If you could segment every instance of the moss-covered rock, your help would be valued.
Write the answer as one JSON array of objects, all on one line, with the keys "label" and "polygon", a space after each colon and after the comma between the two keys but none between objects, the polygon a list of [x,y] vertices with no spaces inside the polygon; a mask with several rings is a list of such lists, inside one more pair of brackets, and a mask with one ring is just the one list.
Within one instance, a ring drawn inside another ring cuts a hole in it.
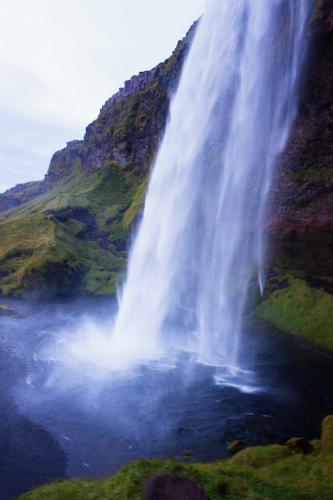
[{"label": "moss-covered rock", "polygon": [[261,304],[257,311],[258,315],[266,321],[283,330],[327,349],[333,350],[333,318],[332,314],[333,294],[333,162],[333,106],[332,97],[333,75],[332,67],[333,55],[333,5],[331,0],[315,0],[311,14],[308,31],[310,34],[306,70],[303,76],[303,82],[298,116],[291,132],[288,144],[281,158],[272,193],[272,210],[269,222],[270,253],[267,288]]},{"label": "moss-covered rock", "polygon": [[310,441],[302,437],[291,437],[286,443],[287,447],[293,451],[297,453],[305,453],[303,454],[311,453],[314,449]]},{"label": "moss-covered rock", "polygon": [[244,449],[236,454],[231,460],[233,464],[244,465],[256,468],[269,465],[277,461],[287,457],[291,454],[289,447],[276,444],[276,445],[263,446],[249,447]]},{"label": "moss-covered rock", "polygon": [[333,350],[333,295],[320,288],[315,288],[310,286],[303,280],[287,275],[277,281],[273,287],[267,291],[262,301],[256,309],[257,316],[287,333],[301,337],[318,346],[327,349]]},{"label": "moss-covered rock", "polygon": [[323,451],[328,452],[333,452],[333,415],[328,415],[323,421],[322,425],[321,442]]}]

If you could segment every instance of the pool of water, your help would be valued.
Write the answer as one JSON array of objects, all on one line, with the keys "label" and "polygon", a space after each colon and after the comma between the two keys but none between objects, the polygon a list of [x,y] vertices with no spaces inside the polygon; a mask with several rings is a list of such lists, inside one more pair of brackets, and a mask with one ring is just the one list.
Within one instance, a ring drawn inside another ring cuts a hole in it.
[{"label": "pool of water", "polygon": [[321,419],[333,410],[333,359],[326,354],[314,351],[283,336],[270,334],[261,326],[253,326],[243,340],[242,359],[243,370],[231,378],[224,370],[198,364],[189,352],[175,357],[171,363],[142,365],[119,376],[101,376],[90,366],[88,374],[85,364],[81,367],[67,359],[66,366],[60,365],[50,349],[48,357],[40,356],[43,346],[57,337],[59,331],[70,330],[80,323],[83,313],[100,324],[109,320],[112,308],[108,302],[82,301],[77,302],[42,304],[15,303],[16,307],[27,315],[23,318],[0,317],[0,448],[1,464],[0,485],[1,499],[10,498],[35,486],[64,476],[87,477],[100,477],[112,473],[120,466],[134,459],[152,457],[175,457],[182,460],[205,461],[214,460],[226,456],[227,443],[241,437],[250,444],[263,444],[269,442],[282,442],[293,435],[304,435],[310,438],[319,436]]}]

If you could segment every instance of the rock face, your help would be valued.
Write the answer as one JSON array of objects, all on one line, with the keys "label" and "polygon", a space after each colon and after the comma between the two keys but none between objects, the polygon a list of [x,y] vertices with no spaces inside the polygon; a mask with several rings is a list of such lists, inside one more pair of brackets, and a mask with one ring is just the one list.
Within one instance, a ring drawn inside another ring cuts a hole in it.
[{"label": "rock face", "polygon": [[259,315],[269,322],[290,333],[301,335],[323,347],[333,349],[333,317],[332,313],[333,299],[333,137],[333,6],[331,0],[316,1],[309,29],[311,34],[307,67],[306,67],[298,117],[291,134],[288,145],[282,157],[274,188],[272,204],[272,215],[269,222],[270,246],[269,280],[263,304],[259,308]]},{"label": "rock face", "polygon": [[333,86],[333,8],[331,2],[319,2],[321,7],[312,20],[311,26],[313,34],[310,45],[308,62],[305,75],[299,115],[292,132],[288,146],[283,156],[274,192],[274,215],[271,221],[271,228],[274,234],[274,248],[287,256],[291,252],[295,267],[295,252],[298,267],[303,270],[306,266],[308,273],[333,276],[333,254],[330,249],[333,242],[333,102],[332,98]]},{"label": "rock face", "polygon": [[0,195],[0,212],[8,210],[28,201],[33,198],[37,197],[45,192],[45,187],[43,181],[34,181],[26,183],[22,184],[19,184]]},{"label": "rock face", "polygon": [[322,447],[325,452],[332,452],[333,450],[333,415],[329,415],[323,420],[322,424],[322,428],[321,439]]}]

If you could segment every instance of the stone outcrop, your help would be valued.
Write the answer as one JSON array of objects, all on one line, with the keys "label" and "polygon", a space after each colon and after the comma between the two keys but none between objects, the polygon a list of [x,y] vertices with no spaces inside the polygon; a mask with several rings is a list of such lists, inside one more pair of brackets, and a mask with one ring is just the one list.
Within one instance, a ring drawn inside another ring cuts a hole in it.
[{"label": "stone outcrop", "polygon": [[311,22],[311,39],[301,98],[299,114],[281,162],[274,189],[273,209],[270,224],[270,229],[273,235],[272,249],[277,258],[285,260],[288,267],[292,259],[292,267],[313,275],[333,277],[333,254],[332,250],[333,238],[333,59],[333,9],[331,1],[317,2],[318,9]]}]

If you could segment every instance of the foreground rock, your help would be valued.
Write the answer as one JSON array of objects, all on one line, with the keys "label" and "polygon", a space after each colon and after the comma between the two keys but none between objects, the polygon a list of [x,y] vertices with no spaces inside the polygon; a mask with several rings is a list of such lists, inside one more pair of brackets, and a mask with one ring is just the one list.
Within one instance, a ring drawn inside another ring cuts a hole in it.
[{"label": "foreground rock", "polygon": [[209,498],[198,484],[191,480],[185,477],[178,476],[174,474],[166,474],[150,478],[147,482],[144,488],[144,500],[173,500],[177,499],[182,500],[209,500]]}]

